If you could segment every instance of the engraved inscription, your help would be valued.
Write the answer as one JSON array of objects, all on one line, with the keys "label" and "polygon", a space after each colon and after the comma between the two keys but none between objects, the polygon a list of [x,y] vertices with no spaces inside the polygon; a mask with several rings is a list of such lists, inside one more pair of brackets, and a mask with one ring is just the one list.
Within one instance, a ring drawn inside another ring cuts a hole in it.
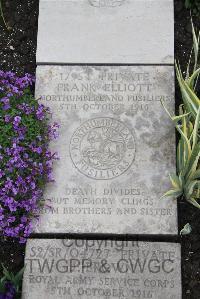
[{"label": "engraved inscription", "polygon": [[109,240],[103,240],[67,239],[57,240],[53,239],[49,240],[39,239],[41,240],[29,240],[27,246],[25,264],[26,264],[23,285],[23,299],[34,299],[40,297],[43,299],[53,299],[57,298],[62,299],[155,299],[161,298],[166,299],[181,299],[181,278],[180,255],[180,248],[179,244],[166,243],[129,241]]},{"label": "engraved inscription", "polygon": [[[177,234],[176,203],[169,198],[165,201],[160,201],[161,197],[169,187],[167,178],[170,172],[174,172],[175,143],[173,126],[161,105],[161,100],[171,112],[174,108],[173,67],[169,66],[119,66],[87,65],[77,66],[70,66],[40,66],[37,71],[36,97],[40,98],[39,102],[51,108],[53,112],[52,121],[60,123],[61,127],[58,140],[50,144],[52,151],[58,151],[60,159],[54,165],[53,173],[56,183],[47,186],[42,199],[48,204],[40,209],[41,220],[36,232],[49,233],[80,233],[129,234],[137,234],[139,225],[139,234]],[[137,291],[131,298],[139,298]],[[115,9],[106,8],[101,11]],[[142,294],[140,299],[146,298]],[[126,299],[126,297],[114,299]],[[96,298],[95,294],[92,298]]]},{"label": "engraved inscription", "polygon": [[89,2],[92,6],[99,7],[113,7],[120,6],[126,1],[124,0],[89,0]]},{"label": "engraved inscription", "polygon": [[70,155],[75,166],[80,172],[89,177],[95,179],[111,179],[120,175],[128,169],[134,160],[135,152],[135,141],[132,132],[120,121],[110,118],[98,118],[89,120],[83,124],[76,130],[71,139],[70,146]]}]

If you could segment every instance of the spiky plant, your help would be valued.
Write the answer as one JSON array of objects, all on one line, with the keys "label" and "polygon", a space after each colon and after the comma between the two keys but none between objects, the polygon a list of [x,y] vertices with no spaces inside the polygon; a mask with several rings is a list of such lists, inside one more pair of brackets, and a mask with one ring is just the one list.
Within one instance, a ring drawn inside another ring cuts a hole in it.
[{"label": "spiky plant", "polygon": [[193,42],[193,48],[192,53],[194,53],[194,64],[190,75],[191,63],[191,59],[189,60],[185,79],[180,67],[179,63],[176,63],[176,73],[183,101],[179,108],[179,116],[172,116],[165,107],[164,107],[170,117],[174,123],[180,137],[177,148],[177,174],[171,174],[170,178],[172,185],[172,189],[165,193],[164,196],[172,196],[176,198],[183,196],[190,203],[199,209],[200,207],[199,201],[200,197],[200,121],[200,101],[196,89],[200,72],[200,68],[198,68],[198,60],[199,48],[200,34],[196,34],[194,27],[192,22]]}]

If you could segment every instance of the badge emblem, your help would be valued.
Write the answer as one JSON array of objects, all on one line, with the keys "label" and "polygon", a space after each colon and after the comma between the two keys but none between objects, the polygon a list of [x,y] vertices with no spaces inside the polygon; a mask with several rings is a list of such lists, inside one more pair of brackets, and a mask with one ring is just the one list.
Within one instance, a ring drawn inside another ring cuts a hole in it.
[{"label": "badge emblem", "polygon": [[75,166],[80,172],[88,177],[95,179],[111,179],[124,173],[131,165],[135,156],[135,140],[133,134],[127,126],[123,122],[111,118],[103,117],[101,118],[91,119],[82,124],[74,133],[71,139],[70,146],[70,152],[71,158]]}]

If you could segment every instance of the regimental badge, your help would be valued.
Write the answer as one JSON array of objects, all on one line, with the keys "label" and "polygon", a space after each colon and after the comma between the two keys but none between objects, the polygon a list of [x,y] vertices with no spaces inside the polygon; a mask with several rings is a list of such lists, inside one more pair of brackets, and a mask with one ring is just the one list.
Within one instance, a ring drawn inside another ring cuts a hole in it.
[{"label": "regimental badge", "polygon": [[76,130],[71,138],[70,147],[70,155],[74,165],[80,172],[88,177],[99,180],[108,180],[117,177],[126,172],[134,160],[135,156],[135,139],[132,131],[122,122],[112,118],[104,117],[99,117],[101,118],[92,119],[85,122],[78,128]]}]

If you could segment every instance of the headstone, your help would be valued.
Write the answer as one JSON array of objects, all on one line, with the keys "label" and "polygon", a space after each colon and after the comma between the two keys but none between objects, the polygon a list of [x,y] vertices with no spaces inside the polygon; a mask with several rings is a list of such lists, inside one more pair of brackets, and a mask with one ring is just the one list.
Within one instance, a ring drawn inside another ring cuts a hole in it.
[{"label": "headstone", "polygon": [[47,299],[53,299],[57,298],[64,299],[128,299],[139,298],[143,299],[147,298],[156,299],[181,299],[181,277],[180,254],[180,244],[125,241],[97,240],[82,240],[52,239],[48,240],[40,239],[36,240],[32,239],[27,242],[25,262],[26,265],[23,282],[23,299],[34,299],[38,298]]},{"label": "headstone", "polygon": [[174,111],[174,74],[173,67],[167,66],[37,66],[36,98],[40,98],[40,102],[50,107],[53,113],[53,119],[61,124],[59,140],[51,144],[52,151],[58,151],[60,158],[54,168],[55,183],[47,186],[44,196],[47,204],[52,207],[42,209],[40,222],[36,229],[36,233],[84,233],[127,234],[177,234],[177,203],[171,198],[161,199],[162,195],[170,188],[168,174],[175,171],[175,137],[173,125],[160,103],[161,99],[170,110]]},{"label": "headstone", "polygon": [[125,63],[144,64],[174,64],[174,25],[173,0],[68,0],[40,0],[40,8],[38,29],[37,60],[37,64],[66,63],[105,63],[114,63],[121,64]]}]

